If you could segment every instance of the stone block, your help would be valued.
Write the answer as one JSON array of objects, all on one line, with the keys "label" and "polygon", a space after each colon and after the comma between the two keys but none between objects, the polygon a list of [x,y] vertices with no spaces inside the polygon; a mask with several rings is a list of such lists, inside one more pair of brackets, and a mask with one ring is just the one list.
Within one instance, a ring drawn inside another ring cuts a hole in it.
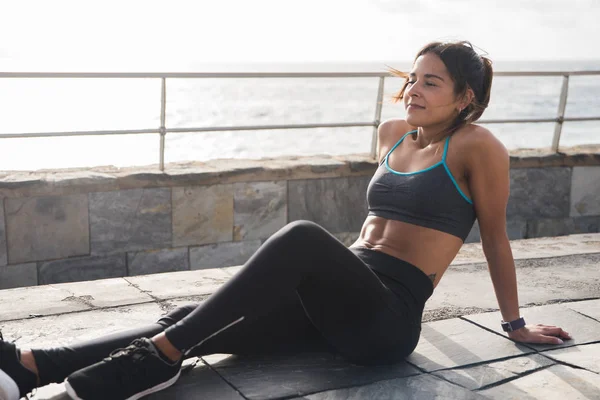
[{"label": "stone block", "polygon": [[128,275],[133,276],[165,272],[184,271],[189,270],[189,264],[188,249],[184,248],[166,249],[127,253],[127,265]]},{"label": "stone block", "polygon": [[[515,219],[508,219],[506,222],[506,232],[509,240],[517,240],[525,238],[527,233],[527,223],[525,220]],[[480,227],[478,221],[475,221],[474,225],[468,236],[465,241],[465,243],[475,243],[481,241],[481,236]]]},{"label": "stone block", "polygon": [[6,265],[8,261],[7,258],[7,248],[6,237],[5,220],[5,216],[4,199],[0,199],[0,266]]},{"label": "stone block", "polygon": [[530,238],[542,237],[559,236],[584,233],[593,233],[600,232],[600,216],[590,216],[586,217],[563,218],[553,219],[538,219],[530,221],[527,226],[527,237]]},{"label": "stone block", "polygon": [[156,189],[135,189],[111,192],[90,193],[90,215],[91,253],[97,255],[151,249],[171,246],[171,194],[169,188],[158,188]]},{"label": "stone block", "polygon": [[545,357],[538,354],[533,354],[528,356],[512,358],[506,360],[464,368],[453,369],[434,372],[433,375],[438,376],[448,381],[471,390],[478,390],[501,382],[507,380],[517,378],[521,376],[549,366],[555,364],[555,362]]},{"label": "stone block", "polygon": [[[573,335],[573,340],[565,340],[563,344],[558,345],[552,344],[525,344],[531,348],[540,351],[589,343],[600,341],[600,322],[594,320],[578,313],[561,304],[521,309],[521,312],[528,324],[542,324],[558,326]],[[502,318],[499,312],[494,312],[482,314],[470,315],[463,317],[500,334],[505,335],[502,331],[499,322]]]},{"label": "stone block", "polygon": [[516,217],[527,218],[557,218],[569,216],[570,204],[569,203],[571,188],[571,169],[566,167],[556,167],[554,168],[532,168],[514,169],[510,170],[511,192],[507,210],[507,215],[509,219]]},{"label": "stone block", "polygon": [[234,184],[234,223],[233,240],[238,241],[256,239],[266,239],[286,224],[287,220],[287,181],[280,181],[278,182],[262,182],[240,183]]},{"label": "stone block", "polygon": [[420,340],[415,350],[406,360],[427,372],[492,361],[509,357],[531,353],[532,350],[524,346],[514,343],[506,338],[487,331],[467,321],[460,319],[448,319],[423,324]]},{"label": "stone block", "polygon": [[404,377],[419,374],[419,371],[404,362],[392,365],[370,366],[360,366],[348,363],[340,357],[327,353],[301,353],[293,355],[230,357],[218,362],[212,362],[209,358],[205,358],[216,371],[233,386],[237,388],[244,397],[250,399],[273,399],[288,398],[328,390],[351,386],[364,385],[383,380]]},{"label": "stone block", "polygon": [[479,225],[477,220],[476,220],[464,243],[473,243],[480,242],[481,240],[480,230]]},{"label": "stone block", "polygon": [[6,232],[8,247],[8,262],[12,264],[85,255],[89,253],[89,234],[88,199],[85,194],[60,197],[14,198],[5,199],[6,223]]},{"label": "stone block", "polygon": [[233,184],[226,185],[200,186],[177,188],[173,188],[172,198],[173,210],[173,243],[174,247],[233,241]]},{"label": "stone block", "polygon": [[600,343],[577,346],[544,352],[544,355],[554,360],[573,366],[582,368],[598,374],[600,374],[600,348]]},{"label": "stone block", "polygon": [[27,263],[25,264],[21,264],[5,266],[0,266],[0,290],[5,289],[21,287],[34,286],[38,284],[37,273],[37,263]]},{"label": "stone block", "polygon": [[588,167],[574,167],[572,175],[571,195],[570,202],[571,206],[570,211],[570,217],[581,216],[600,215],[600,166],[590,166]]},{"label": "stone block", "polygon": [[507,225],[506,229],[509,240],[516,240],[523,239],[527,237],[527,221],[518,219],[507,219]]},{"label": "stone block", "polygon": [[39,284],[47,284],[93,280],[126,276],[126,254],[121,255],[101,256],[96,256],[66,259],[39,263]]},{"label": "stone block", "polygon": [[597,399],[600,392],[600,375],[588,371],[576,369],[563,365],[555,365],[548,368],[479,392],[485,398],[495,400],[520,399],[535,400],[559,400],[563,399],[574,400],[586,400]]},{"label": "stone block", "polygon": [[391,400],[435,399],[483,400],[483,397],[464,388],[454,385],[443,380],[430,375],[419,375],[405,378],[381,381],[364,386],[345,388],[331,391],[327,391],[303,397],[303,399],[312,400],[361,400],[368,399]]},{"label": "stone block", "polygon": [[195,247],[190,247],[190,268],[193,270],[201,269],[220,268],[244,264],[258,249],[261,245],[261,240],[254,240],[250,241],[221,243]]},{"label": "stone block", "polygon": [[290,222],[296,220],[308,220],[316,222],[331,233],[350,232],[359,232],[367,215],[366,192],[370,177],[345,177],[343,178],[311,179],[307,180],[296,180],[288,182],[288,217]]}]

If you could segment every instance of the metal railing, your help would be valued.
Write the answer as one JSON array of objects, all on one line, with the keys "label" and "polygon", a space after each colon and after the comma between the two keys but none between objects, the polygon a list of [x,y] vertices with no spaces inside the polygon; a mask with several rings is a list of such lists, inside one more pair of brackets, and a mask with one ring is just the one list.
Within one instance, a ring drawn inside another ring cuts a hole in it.
[{"label": "metal railing", "polygon": [[[0,78],[129,78],[152,78],[161,79],[161,101],[160,126],[156,128],[130,130],[55,132],[14,133],[0,134],[0,138],[25,138],[48,137],[84,136],[158,133],[160,142],[159,169],[164,172],[165,138],[167,133],[178,133],[263,130],[288,129],[356,127],[372,126],[373,130],[370,155],[375,158],[377,145],[377,129],[380,123],[384,91],[385,77],[392,78],[388,72],[355,72],[348,73],[326,72],[235,73],[225,72],[201,73],[62,73],[0,72]],[[166,128],[166,101],[167,91],[166,80],[181,78],[364,78],[366,77],[378,78],[379,82],[377,93],[374,120],[365,122],[305,124],[285,124],[265,125],[171,128]],[[532,123],[555,122],[555,128],[551,148],[553,152],[558,152],[563,123],[567,121],[600,121],[600,116],[578,117],[564,117],[568,97],[569,77],[578,76],[600,75],[600,71],[528,71],[526,72],[496,72],[493,76],[517,76],[521,77],[530,76],[563,76],[557,115],[553,118],[493,119],[481,119],[478,123],[490,124],[503,123]]]}]

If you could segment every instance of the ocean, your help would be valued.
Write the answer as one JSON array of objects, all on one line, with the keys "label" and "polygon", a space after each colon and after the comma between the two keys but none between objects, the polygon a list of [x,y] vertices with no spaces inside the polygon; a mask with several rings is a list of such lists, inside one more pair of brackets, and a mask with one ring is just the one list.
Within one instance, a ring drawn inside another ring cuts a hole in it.
[{"label": "ocean", "polygon": [[[167,128],[249,125],[366,122],[374,120],[378,78],[181,79],[167,79]],[[0,135],[10,133],[157,128],[160,124],[160,79],[6,79],[0,80]],[[165,162],[196,161],[224,158],[258,158],[326,154],[331,155],[369,153],[373,129],[369,127],[354,128],[328,128],[293,130],[216,132],[212,133],[169,133],[166,137]],[[140,134],[92,137],[0,139],[0,170],[28,170],[87,167],[112,165],[120,167],[156,164],[159,159],[159,134]],[[556,116],[562,77],[498,77],[494,80],[490,106],[481,118],[551,118]],[[408,63],[382,61],[369,63],[269,65],[196,65],[185,71],[384,71],[387,65],[405,69],[410,67]],[[509,149],[549,147],[554,129],[554,123],[529,123],[525,124],[491,124],[487,126]],[[568,117],[600,116],[600,76],[571,77],[566,113]],[[496,62],[496,70],[600,70],[600,61]],[[560,146],[600,144],[600,121],[588,122],[565,122]],[[405,115],[402,106],[391,102],[391,96],[400,88],[402,81],[396,78],[386,78],[382,120]]]}]

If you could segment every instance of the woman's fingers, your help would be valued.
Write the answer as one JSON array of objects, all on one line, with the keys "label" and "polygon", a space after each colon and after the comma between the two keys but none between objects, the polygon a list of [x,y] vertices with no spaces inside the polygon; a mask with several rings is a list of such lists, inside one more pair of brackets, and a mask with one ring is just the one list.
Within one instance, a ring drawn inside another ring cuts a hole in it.
[{"label": "woman's fingers", "polygon": [[563,340],[562,340],[558,337],[554,336],[540,335],[539,334],[537,343],[548,344],[563,344]]}]

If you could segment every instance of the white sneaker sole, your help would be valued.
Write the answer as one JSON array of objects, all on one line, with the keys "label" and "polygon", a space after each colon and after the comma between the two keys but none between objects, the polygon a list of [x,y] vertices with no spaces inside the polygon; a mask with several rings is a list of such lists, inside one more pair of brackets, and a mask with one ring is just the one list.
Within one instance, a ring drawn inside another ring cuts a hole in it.
[{"label": "white sneaker sole", "polygon": [[[160,391],[172,385],[179,379],[180,375],[180,370],[173,378],[158,385],[136,394],[123,400],[136,400],[141,398],[152,393]],[[64,383],[68,394],[72,400],[86,400],[79,397],[75,391],[68,382],[67,378]],[[13,399],[18,400],[18,398]]]},{"label": "white sneaker sole", "polygon": [[20,396],[19,395],[19,390],[17,385],[13,379],[0,369],[0,400],[19,400]]}]

